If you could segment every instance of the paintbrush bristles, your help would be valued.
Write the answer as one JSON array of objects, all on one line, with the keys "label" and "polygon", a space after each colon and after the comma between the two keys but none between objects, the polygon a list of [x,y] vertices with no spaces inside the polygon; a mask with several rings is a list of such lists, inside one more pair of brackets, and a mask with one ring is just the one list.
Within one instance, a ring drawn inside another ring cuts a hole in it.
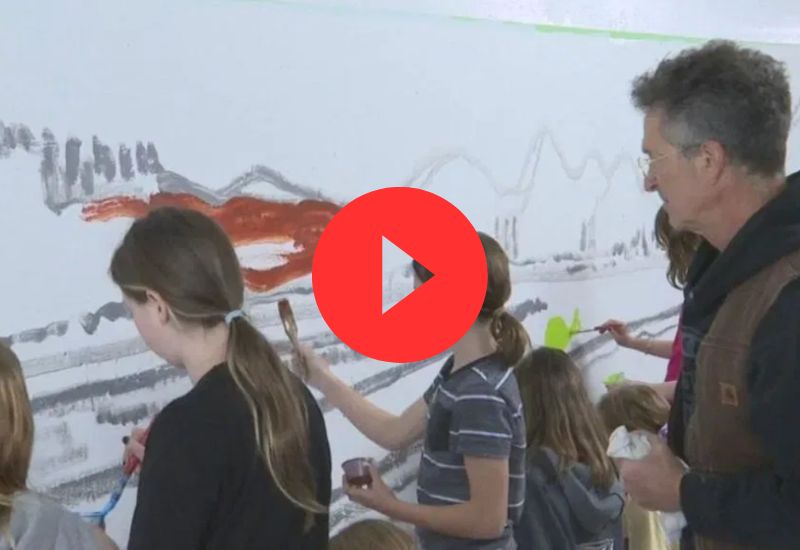
[{"label": "paintbrush bristles", "polygon": [[296,366],[293,370],[300,375],[303,380],[308,380],[310,373],[304,357],[300,350],[298,332],[296,321],[290,304],[288,299],[281,299],[278,303],[279,314],[285,331],[294,351],[295,361],[290,362],[290,367]]}]

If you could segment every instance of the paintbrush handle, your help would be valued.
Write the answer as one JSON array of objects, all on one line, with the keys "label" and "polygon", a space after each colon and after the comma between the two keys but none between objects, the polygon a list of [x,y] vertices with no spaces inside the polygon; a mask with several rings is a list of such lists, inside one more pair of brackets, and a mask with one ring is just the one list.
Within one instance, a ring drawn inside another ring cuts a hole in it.
[{"label": "paintbrush handle", "polygon": [[[113,487],[108,500],[105,506],[99,512],[83,516],[93,521],[96,521],[99,526],[104,527],[107,514],[113,510],[119,501],[133,473],[140,464],[139,458],[131,454],[125,462],[122,469],[122,474],[118,479]],[[148,427],[139,441],[144,446],[149,435],[150,427]]]},{"label": "paintbrush handle", "polygon": [[[128,458],[123,466],[123,471],[124,475],[130,477],[136,469],[140,464],[140,460],[136,455],[131,454]],[[146,445],[150,430],[149,426],[144,433],[139,443]],[[124,482],[127,483],[127,480]]]}]

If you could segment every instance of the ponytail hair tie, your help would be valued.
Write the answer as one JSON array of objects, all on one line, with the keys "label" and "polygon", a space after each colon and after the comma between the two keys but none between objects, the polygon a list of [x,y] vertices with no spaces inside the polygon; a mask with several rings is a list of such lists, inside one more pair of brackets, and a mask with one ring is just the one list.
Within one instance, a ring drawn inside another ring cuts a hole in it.
[{"label": "ponytail hair tie", "polygon": [[236,319],[245,317],[245,312],[241,309],[235,309],[226,314],[224,318],[225,324],[228,326],[230,326],[232,322]]}]

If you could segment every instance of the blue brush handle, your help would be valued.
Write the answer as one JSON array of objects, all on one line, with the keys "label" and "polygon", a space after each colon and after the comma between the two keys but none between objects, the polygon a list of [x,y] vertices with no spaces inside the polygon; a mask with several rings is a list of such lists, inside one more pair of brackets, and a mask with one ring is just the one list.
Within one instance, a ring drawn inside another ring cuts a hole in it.
[{"label": "blue brush handle", "polygon": [[81,516],[96,522],[102,527],[104,524],[105,517],[113,510],[119,501],[130,478],[130,474],[123,474],[117,481],[114,486],[107,502],[99,511],[85,514]]}]

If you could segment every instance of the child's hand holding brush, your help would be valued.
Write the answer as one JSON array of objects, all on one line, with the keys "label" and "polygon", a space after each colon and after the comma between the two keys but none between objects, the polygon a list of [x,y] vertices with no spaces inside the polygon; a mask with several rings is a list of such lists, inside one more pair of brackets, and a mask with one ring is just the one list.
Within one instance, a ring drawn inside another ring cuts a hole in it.
[{"label": "child's hand holding brush", "polygon": [[144,458],[145,446],[148,430],[137,427],[132,430],[131,436],[127,436],[123,437],[123,443],[125,446],[123,454],[123,464],[127,466],[131,471],[127,473],[135,473],[139,471]]},{"label": "child's hand holding brush", "polygon": [[291,305],[287,299],[281,299],[278,304],[279,313],[283,326],[294,352],[295,360],[295,373],[314,388],[320,389],[320,385],[324,383],[326,376],[330,371],[330,367],[327,361],[314,352],[310,346],[300,343],[297,324]]}]

